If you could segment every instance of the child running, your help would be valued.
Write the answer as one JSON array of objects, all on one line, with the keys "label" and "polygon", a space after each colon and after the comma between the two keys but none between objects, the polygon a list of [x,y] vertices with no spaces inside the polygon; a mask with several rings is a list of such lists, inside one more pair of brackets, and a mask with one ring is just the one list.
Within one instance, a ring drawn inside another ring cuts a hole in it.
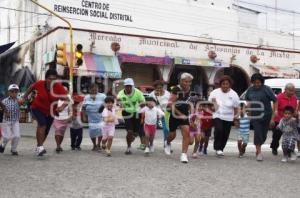
[{"label": "child running", "polygon": [[246,106],[244,103],[240,103],[240,115],[239,120],[235,124],[239,127],[237,145],[238,143],[239,157],[241,158],[244,156],[248,142],[249,142],[250,121],[246,111]]},{"label": "child running", "polygon": [[297,157],[294,150],[296,144],[299,139],[299,135],[297,131],[297,122],[296,118],[293,117],[294,113],[294,109],[290,106],[286,106],[284,109],[284,116],[280,121],[277,127],[279,129],[282,131],[282,145],[283,155],[284,155],[281,161],[285,163],[286,162],[287,162],[289,158],[291,161],[295,161]]},{"label": "child running", "polygon": [[[58,154],[62,152],[63,150],[61,146],[62,143],[64,138],[65,133],[71,119],[70,112],[71,102],[72,104],[70,96],[68,96],[70,100],[69,104],[60,112],[58,113],[54,116],[53,126],[55,130],[55,140],[57,145],[56,152]],[[57,105],[58,108],[64,105],[65,101],[59,99]]]},{"label": "child running", "polygon": [[13,84],[9,86],[8,90],[8,94],[9,96],[0,102],[0,105],[4,112],[2,127],[3,142],[0,146],[0,153],[3,153],[8,142],[11,140],[11,154],[16,156],[18,155],[17,148],[20,137],[19,117],[20,115],[20,104],[17,98],[18,92],[19,94],[19,89],[18,85],[14,84]]},{"label": "child running", "polygon": [[199,147],[199,155],[204,154],[202,155],[206,155],[208,154],[207,150],[210,136],[211,136],[212,129],[213,125],[212,112],[212,106],[213,104],[209,102],[201,102],[200,106],[202,110],[201,123],[201,130],[202,136]]},{"label": "child running", "polygon": [[114,98],[115,97],[109,96],[107,97],[106,97],[104,101],[105,103],[105,107],[102,113],[102,121],[103,119],[102,126],[102,136],[103,134],[102,141],[102,145],[103,151],[105,148],[106,154],[109,158],[111,155],[111,148],[115,131],[115,127],[118,123],[118,120],[116,114],[116,110],[114,106],[115,101]]},{"label": "child running", "polygon": [[201,139],[201,124],[202,110],[200,106],[199,106],[196,111],[195,113],[191,114],[189,119],[190,125],[190,145],[194,144],[195,141],[194,149],[192,154],[192,158],[196,159],[197,157],[197,150],[198,150]]},{"label": "child running", "polygon": [[164,116],[164,112],[159,108],[156,107],[156,101],[154,98],[150,97],[145,99],[147,100],[146,101],[147,105],[140,110],[140,112],[142,115],[141,123],[144,125],[145,137],[145,143],[146,147],[144,152],[147,156],[150,152],[153,153],[154,151],[154,145],[153,145],[155,134],[156,134],[157,120],[163,116]]},{"label": "child running", "polygon": [[73,150],[77,149],[78,151],[82,150],[80,146],[82,141],[83,130],[80,113],[80,104],[83,100],[80,96],[76,95],[78,96],[74,96],[73,99],[74,102],[72,106],[72,110],[73,110],[71,122],[70,129],[71,145],[71,149]]}]

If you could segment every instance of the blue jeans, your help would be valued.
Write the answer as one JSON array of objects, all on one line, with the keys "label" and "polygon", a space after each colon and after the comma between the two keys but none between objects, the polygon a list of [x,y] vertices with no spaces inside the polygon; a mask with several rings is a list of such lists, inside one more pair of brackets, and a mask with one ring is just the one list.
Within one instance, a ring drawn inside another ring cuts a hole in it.
[{"label": "blue jeans", "polygon": [[168,136],[169,132],[168,128],[166,124],[165,117],[163,117],[161,118],[163,129],[163,135],[164,141],[167,141]]}]

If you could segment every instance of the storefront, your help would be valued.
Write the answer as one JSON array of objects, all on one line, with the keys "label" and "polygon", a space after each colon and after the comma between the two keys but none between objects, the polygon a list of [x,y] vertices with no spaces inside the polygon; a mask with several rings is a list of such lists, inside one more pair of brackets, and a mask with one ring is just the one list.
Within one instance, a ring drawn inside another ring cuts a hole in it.
[{"label": "storefront", "polygon": [[250,77],[243,68],[240,67],[236,65],[230,65],[230,67],[222,68],[218,70],[214,78],[214,84],[215,86],[219,86],[219,80],[223,75],[227,75],[231,77],[233,81],[232,89],[238,93],[238,95],[240,95],[245,92],[250,85]]},{"label": "storefront", "polygon": [[140,56],[132,54],[125,54],[120,53],[118,56],[121,63],[122,77],[123,79],[128,78],[133,78],[137,87],[142,86],[152,86],[154,81],[156,80],[163,79],[162,74],[160,70],[161,67],[170,67],[173,63],[172,59],[168,57],[162,57],[144,56]]},{"label": "storefront", "polygon": [[[184,72],[189,72],[195,77],[192,87],[198,94],[206,97],[210,86],[216,87],[221,76],[226,74],[232,77],[234,81],[233,88],[239,94],[243,93],[250,84],[250,76],[255,72],[260,72],[265,76],[271,73],[259,65],[285,65],[295,72],[291,66],[300,59],[299,53],[282,51],[277,51],[266,49],[259,49],[251,47],[199,42],[193,41],[185,41],[172,39],[148,37],[143,36],[100,32],[79,29],[74,31],[74,43],[80,43],[83,45],[84,59],[82,66],[74,70],[74,75],[84,79],[84,85],[80,84],[79,88],[85,91],[90,83],[94,81],[98,78],[104,78],[106,81],[106,92],[112,88],[113,81],[130,77],[134,79],[137,86],[147,86],[152,85],[153,81],[160,79],[168,83],[168,87],[178,84],[179,75]],[[57,41],[65,41],[68,46],[68,38],[66,29],[57,28],[53,30],[46,37],[39,40],[36,45],[37,50],[46,53],[52,51]],[[36,56],[36,71],[46,71],[45,62],[38,56]],[[289,75],[289,71],[281,69],[276,71],[273,68],[274,77],[286,76],[293,77],[300,77],[295,75]],[[117,42],[118,48],[112,48]],[[92,78],[87,80],[85,79],[92,76]],[[41,64],[42,68],[38,68]],[[39,76],[43,76],[42,72]]]}]

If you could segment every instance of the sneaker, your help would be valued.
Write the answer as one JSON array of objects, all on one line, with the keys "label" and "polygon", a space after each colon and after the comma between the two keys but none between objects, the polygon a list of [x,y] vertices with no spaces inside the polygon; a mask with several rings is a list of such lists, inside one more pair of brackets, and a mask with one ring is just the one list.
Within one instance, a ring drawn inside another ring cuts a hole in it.
[{"label": "sneaker", "polygon": [[142,144],[141,143],[139,149],[141,150],[145,150],[146,149],[146,145]]},{"label": "sneaker", "polygon": [[46,151],[43,146],[39,146],[41,147],[37,147],[36,152],[37,152],[37,156],[41,156],[40,157],[44,155],[45,153],[46,155]]},{"label": "sneaker", "polygon": [[216,154],[218,157],[224,156],[224,155],[223,151],[219,150],[218,151],[217,149]]},{"label": "sneaker", "polygon": [[260,153],[256,156],[256,160],[259,161],[263,161],[263,157],[261,153]]},{"label": "sneaker", "polygon": [[167,144],[166,145],[164,149],[165,154],[167,155],[171,155],[171,145]]},{"label": "sneaker", "polygon": [[202,153],[202,147],[200,145],[198,151],[200,153]]},{"label": "sneaker", "polygon": [[300,151],[299,151],[296,153],[297,157],[300,157]]},{"label": "sneaker", "polygon": [[209,155],[207,153],[207,149],[205,147],[203,150],[203,155]]},{"label": "sneaker", "polygon": [[146,155],[149,154],[150,150],[150,148],[148,147],[146,147],[144,152]]},{"label": "sneaker", "polygon": [[153,153],[154,151],[154,145],[150,146],[150,152]]},{"label": "sneaker", "polygon": [[102,143],[102,150],[106,150],[106,145],[103,145]]},{"label": "sneaker", "polygon": [[75,148],[79,151],[81,151],[81,147],[77,147]]},{"label": "sneaker", "polygon": [[111,157],[111,151],[107,149],[106,150],[106,155],[107,157]]},{"label": "sneaker", "polygon": [[277,157],[278,153],[277,149],[272,149],[272,153],[275,157],[276,155]]},{"label": "sneaker", "polygon": [[56,153],[58,154],[64,150],[60,147],[59,147],[57,148],[56,149]]},{"label": "sneaker", "polygon": [[291,161],[295,161],[297,158],[297,156],[295,152],[292,152],[291,155],[291,159],[290,157]]},{"label": "sneaker", "polygon": [[181,162],[184,163],[188,163],[188,158],[186,153],[182,153],[180,159]]},{"label": "sneaker", "polygon": [[289,159],[285,156],[284,156],[281,161],[281,162],[286,163],[288,160]]},{"label": "sneaker", "polygon": [[11,154],[14,156],[18,156],[18,152],[16,151],[11,151]]},{"label": "sneaker", "polygon": [[0,147],[0,153],[4,153],[5,149],[5,146],[4,148],[1,144]]},{"label": "sneaker", "polygon": [[71,147],[71,150],[75,150],[75,147]]},{"label": "sneaker", "polygon": [[193,153],[192,156],[193,159],[197,159],[198,156],[197,153]]},{"label": "sneaker", "polygon": [[125,152],[126,155],[131,155],[132,154],[131,149],[132,148],[127,148],[127,150]]},{"label": "sneaker", "polygon": [[245,155],[241,152],[240,154],[239,152],[239,158],[243,158],[244,156]]}]

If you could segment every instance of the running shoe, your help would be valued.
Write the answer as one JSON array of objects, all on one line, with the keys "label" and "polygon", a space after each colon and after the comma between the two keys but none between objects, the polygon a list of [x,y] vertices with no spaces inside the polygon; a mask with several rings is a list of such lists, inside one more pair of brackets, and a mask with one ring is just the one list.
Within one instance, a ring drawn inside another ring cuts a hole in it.
[{"label": "running shoe", "polygon": [[256,156],[256,160],[261,162],[262,160],[263,162],[263,157],[261,153],[260,153]]},{"label": "running shoe", "polygon": [[11,154],[14,156],[18,156],[18,152],[16,151],[11,151]]},{"label": "running shoe", "polygon": [[150,148],[150,152],[153,153],[154,151],[154,145],[151,145]]},{"label": "running shoe", "polygon": [[106,155],[107,157],[111,157],[111,151],[107,149],[106,150]]},{"label": "running shoe", "polygon": [[132,148],[127,148],[127,150],[125,152],[126,155],[131,155],[132,154],[131,149]]},{"label": "running shoe", "polygon": [[149,154],[150,150],[150,148],[148,147],[146,147],[144,152],[145,154]]},{"label": "running shoe", "polygon": [[188,158],[186,153],[182,153],[180,159],[181,162],[184,163],[188,163]]},{"label": "running shoe", "polygon": [[297,158],[297,156],[295,152],[292,152],[291,155],[291,159],[290,157],[291,161],[295,161]]},{"label": "running shoe", "polygon": [[37,147],[36,151],[37,153],[36,152],[37,156],[41,156],[40,157],[44,155],[45,153],[46,155],[46,151],[43,146],[39,146],[41,147]]},{"label": "running shoe", "polygon": [[164,149],[165,154],[167,155],[171,155],[171,145],[167,144]]},{"label": "running shoe", "polygon": [[286,163],[288,160],[289,159],[285,156],[284,156],[281,161],[281,162]]}]

